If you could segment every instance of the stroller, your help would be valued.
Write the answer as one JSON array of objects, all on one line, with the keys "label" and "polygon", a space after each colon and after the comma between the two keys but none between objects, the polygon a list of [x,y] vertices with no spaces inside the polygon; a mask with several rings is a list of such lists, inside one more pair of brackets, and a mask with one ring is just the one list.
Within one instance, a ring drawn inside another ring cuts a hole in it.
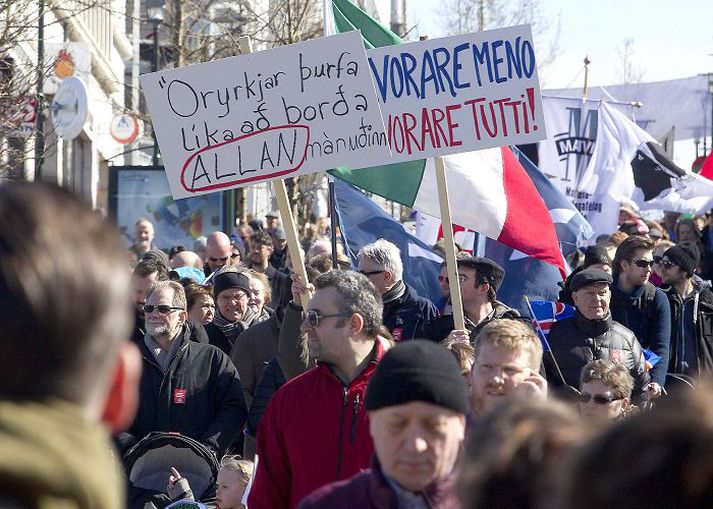
[{"label": "stroller", "polygon": [[218,459],[204,446],[195,440],[177,433],[161,432],[152,432],[137,443],[126,452],[123,458],[123,463],[127,479],[127,504],[130,509],[162,509],[172,502],[166,493],[166,489],[171,467],[174,467],[188,480],[196,500],[215,505],[215,484],[219,468]]}]

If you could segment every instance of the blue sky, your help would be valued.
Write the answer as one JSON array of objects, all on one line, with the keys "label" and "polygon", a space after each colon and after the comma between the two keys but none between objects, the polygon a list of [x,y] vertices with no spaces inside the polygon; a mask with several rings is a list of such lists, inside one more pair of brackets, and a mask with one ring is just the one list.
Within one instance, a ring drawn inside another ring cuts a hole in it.
[{"label": "blue sky", "polygon": [[[643,81],[657,81],[685,77],[713,71],[713,33],[713,1],[709,0],[599,0],[595,2],[580,2],[569,0],[539,0],[545,18],[555,20],[559,14],[561,22],[560,55],[542,74],[543,85],[549,88],[583,85],[583,58],[587,53],[592,61],[590,68],[590,85],[608,85],[619,82],[617,70],[620,66],[617,50],[627,38],[633,39],[633,63],[643,70]],[[431,0],[408,0],[408,26],[417,25],[418,33],[436,37],[448,35],[441,26],[436,10],[442,2]],[[389,4],[388,0],[378,0],[380,4]],[[382,19],[388,21],[388,16],[384,12]]]}]

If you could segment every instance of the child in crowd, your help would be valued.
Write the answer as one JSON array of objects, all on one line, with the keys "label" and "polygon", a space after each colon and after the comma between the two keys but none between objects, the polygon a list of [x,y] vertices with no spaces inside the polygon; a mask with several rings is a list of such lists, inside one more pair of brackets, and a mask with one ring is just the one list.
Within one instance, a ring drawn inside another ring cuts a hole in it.
[{"label": "child in crowd", "polygon": [[[216,481],[216,500],[218,509],[247,509],[241,502],[246,488],[253,471],[254,466],[252,461],[244,460],[240,455],[226,455],[221,459],[219,472]],[[187,480],[172,466],[167,489],[170,500],[193,500],[193,494]]]}]

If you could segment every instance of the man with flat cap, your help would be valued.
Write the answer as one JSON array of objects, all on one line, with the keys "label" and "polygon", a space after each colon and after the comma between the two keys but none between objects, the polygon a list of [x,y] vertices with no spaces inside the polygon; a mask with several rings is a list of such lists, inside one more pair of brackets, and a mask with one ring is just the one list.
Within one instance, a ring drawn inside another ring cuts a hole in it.
[{"label": "man with flat cap", "polygon": [[346,480],[329,484],[320,488],[301,502],[299,509],[340,508],[346,509],[393,508],[460,508],[454,485],[459,473],[458,460],[465,433],[466,415],[468,411],[468,391],[454,356],[446,348],[428,341],[416,340],[399,344],[386,354],[376,369],[367,388],[364,404],[369,416],[370,434],[373,440],[375,452],[370,469],[361,472]]},{"label": "man with flat cap", "polygon": [[586,269],[573,276],[571,283],[572,297],[577,311],[574,317],[556,322],[549,333],[549,344],[552,355],[544,355],[544,363],[548,382],[555,392],[563,386],[578,387],[581,370],[585,364],[593,360],[603,359],[626,366],[635,381],[634,395],[638,395],[643,391],[649,380],[645,368],[645,361],[640,344],[633,332],[612,319],[609,307],[611,298],[610,286],[612,282],[611,275],[600,269]]},{"label": "man with flat cap", "polygon": [[506,275],[504,269],[488,258],[468,256],[457,260],[460,287],[467,330],[461,331],[455,330],[453,315],[443,315],[425,324],[424,329],[425,338],[435,341],[441,341],[450,335],[455,339],[469,341],[473,343],[477,335],[486,324],[495,319],[508,318],[520,318],[519,312],[498,301],[496,293]]}]

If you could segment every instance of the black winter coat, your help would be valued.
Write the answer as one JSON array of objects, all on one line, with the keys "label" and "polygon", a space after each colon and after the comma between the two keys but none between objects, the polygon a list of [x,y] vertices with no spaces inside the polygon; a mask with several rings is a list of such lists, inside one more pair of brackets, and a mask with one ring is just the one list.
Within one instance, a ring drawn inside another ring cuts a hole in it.
[{"label": "black winter coat", "polygon": [[[496,301],[493,311],[490,316],[481,321],[478,325],[466,318],[466,327],[470,334],[470,342],[473,344],[477,335],[486,324],[495,319],[501,319],[505,318],[512,319],[520,319],[531,325],[529,320],[523,319],[520,314],[516,309],[511,308],[499,301]],[[453,314],[449,314],[438,317],[426,324],[424,330],[425,338],[434,341],[439,342],[445,339],[455,328]]]},{"label": "black winter coat", "polygon": [[425,339],[424,327],[426,323],[435,319],[438,317],[438,310],[432,302],[422,297],[418,296],[414,290],[405,284],[406,288],[405,293],[395,301],[384,304],[384,310],[383,323],[387,328],[395,341],[418,339]]},{"label": "black winter coat", "polygon": [[645,370],[645,361],[641,347],[633,332],[611,319],[611,314],[604,320],[589,320],[577,310],[575,317],[556,322],[551,329],[549,336],[549,342],[551,353],[545,352],[543,360],[545,366],[547,382],[553,387],[562,387],[564,384],[552,359],[555,358],[567,385],[579,388],[581,371],[588,362],[599,359],[608,360],[626,366],[634,380],[634,395],[639,395],[650,379]]},{"label": "black winter coat", "polygon": [[153,355],[142,341],[140,347],[143,359],[143,369],[140,386],[140,401],[136,417],[129,431],[138,441],[152,431],[178,432],[199,441],[213,449],[220,457],[240,434],[247,417],[247,412],[237,371],[228,357],[213,346],[189,341],[189,330],[185,326],[176,341],[182,342],[165,375]]}]

